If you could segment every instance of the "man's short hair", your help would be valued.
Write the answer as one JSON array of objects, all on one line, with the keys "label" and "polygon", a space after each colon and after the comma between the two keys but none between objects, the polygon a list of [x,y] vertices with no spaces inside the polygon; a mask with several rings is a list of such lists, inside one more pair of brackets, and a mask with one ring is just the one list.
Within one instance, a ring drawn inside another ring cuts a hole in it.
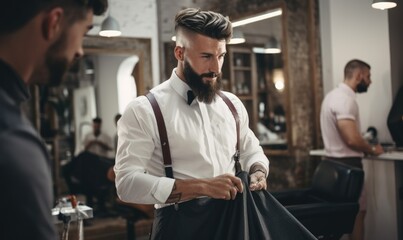
[{"label": "man's short hair", "polygon": [[122,114],[119,113],[115,115],[115,122],[116,122],[121,118]]},{"label": "man's short hair", "polygon": [[93,123],[97,123],[101,124],[102,123],[102,119],[100,117],[96,117],[93,119]]},{"label": "man's short hair", "polygon": [[96,15],[101,15],[106,11],[108,4],[107,0],[6,0],[1,2],[0,13],[0,35],[11,33],[21,28],[32,18],[42,11],[50,10],[55,7],[61,7],[64,9],[67,20],[70,24],[78,20],[84,19],[88,10],[92,9],[95,16]]},{"label": "man's short hair", "polygon": [[208,37],[220,40],[224,39],[228,42],[232,35],[232,25],[228,18],[223,16],[222,14],[211,11],[203,11],[199,9],[190,8],[179,11],[175,17],[175,32],[178,33],[178,31],[190,31],[198,33]]},{"label": "man's short hair", "polygon": [[352,59],[354,60],[350,60],[346,65],[344,69],[344,75],[345,79],[351,78],[352,77],[355,70],[358,69],[362,69],[366,68],[371,69],[370,65],[367,63],[361,60],[357,59]]}]

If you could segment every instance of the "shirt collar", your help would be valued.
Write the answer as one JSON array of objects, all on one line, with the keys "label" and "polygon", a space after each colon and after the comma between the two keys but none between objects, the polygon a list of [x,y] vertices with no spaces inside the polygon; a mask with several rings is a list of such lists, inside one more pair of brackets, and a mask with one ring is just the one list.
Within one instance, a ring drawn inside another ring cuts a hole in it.
[{"label": "shirt collar", "polygon": [[4,61],[0,60],[0,88],[4,89],[11,99],[12,98],[15,102],[16,104],[20,104],[22,102],[27,100],[30,96],[28,87],[26,86],[24,82],[21,78],[15,71],[13,68],[6,63]]},{"label": "shirt collar", "polygon": [[346,84],[342,82],[342,83],[339,84],[339,88],[343,90],[342,91],[349,95],[351,97],[355,98],[356,96],[355,91],[354,93],[353,89]]},{"label": "shirt collar", "polygon": [[175,71],[176,71],[176,67],[175,69],[173,69],[170,79],[170,84],[173,89],[183,98],[186,104],[187,104],[187,92],[192,89],[184,82],[184,81],[179,78]]}]

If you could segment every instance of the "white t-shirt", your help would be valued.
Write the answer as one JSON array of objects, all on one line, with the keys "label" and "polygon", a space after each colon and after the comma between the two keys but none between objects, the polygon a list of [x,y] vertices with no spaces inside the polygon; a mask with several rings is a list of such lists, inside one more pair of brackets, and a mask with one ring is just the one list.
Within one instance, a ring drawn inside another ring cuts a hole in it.
[{"label": "white t-shirt", "polygon": [[360,126],[359,111],[355,93],[349,86],[342,82],[339,86],[327,94],[322,103],[320,117],[320,121],[323,141],[325,146],[325,151],[327,156],[340,158],[345,157],[363,157],[363,153],[349,148],[343,140],[337,128],[337,121],[343,119],[349,119],[354,120],[357,125],[357,129],[361,129]]}]

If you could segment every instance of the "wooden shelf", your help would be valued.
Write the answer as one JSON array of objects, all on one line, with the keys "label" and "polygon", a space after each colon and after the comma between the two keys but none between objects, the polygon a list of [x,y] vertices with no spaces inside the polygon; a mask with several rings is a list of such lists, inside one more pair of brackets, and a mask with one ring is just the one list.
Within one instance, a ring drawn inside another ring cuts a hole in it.
[{"label": "wooden shelf", "polygon": [[[224,64],[223,69],[223,79],[225,79],[225,90],[230,91],[237,95],[244,105],[249,115],[249,119],[250,127],[255,134],[261,141],[262,147],[267,155],[288,155],[290,151],[287,143],[291,139],[287,139],[288,134],[284,134],[285,126],[274,125],[270,122],[277,103],[272,103],[273,93],[273,85],[270,74],[274,71],[267,66],[267,62],[263,61],[257,64],[258,56],[252,52],[252,46],[228,46],[228,58]],[[270,140],[268,144],[264,144],[265,139],[270,139],[274,134],[280,139],[287,137],[283,141],[285,144],[280,143],[276,144],[276,140]],[[271,134],[266,132],[271,130]],[[262,132],[265,127],[267,130]],[[261,67],[263,63],[264,68]],[[258,131],[260,128],[260,134]]]}]

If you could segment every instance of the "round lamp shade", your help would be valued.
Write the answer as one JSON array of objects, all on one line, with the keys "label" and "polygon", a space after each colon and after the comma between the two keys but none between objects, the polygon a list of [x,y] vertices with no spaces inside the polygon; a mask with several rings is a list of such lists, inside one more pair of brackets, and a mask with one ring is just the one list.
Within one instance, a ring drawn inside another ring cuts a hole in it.
[{"label": "round lamp shade", "polygon": [[397,5],[396,1],[379,0],[374,0],[372,4],[372,7],[378,9],[384,10],[396,7]]},{"label": "round lamp shade", "polygon": [[99,33],[100,36],[109,37],[113,37],[120,36],[121,34],[120,28],[119,24],[116,19],[111,16],[108,16],[102,23],[101,27],[101,31]]}]

